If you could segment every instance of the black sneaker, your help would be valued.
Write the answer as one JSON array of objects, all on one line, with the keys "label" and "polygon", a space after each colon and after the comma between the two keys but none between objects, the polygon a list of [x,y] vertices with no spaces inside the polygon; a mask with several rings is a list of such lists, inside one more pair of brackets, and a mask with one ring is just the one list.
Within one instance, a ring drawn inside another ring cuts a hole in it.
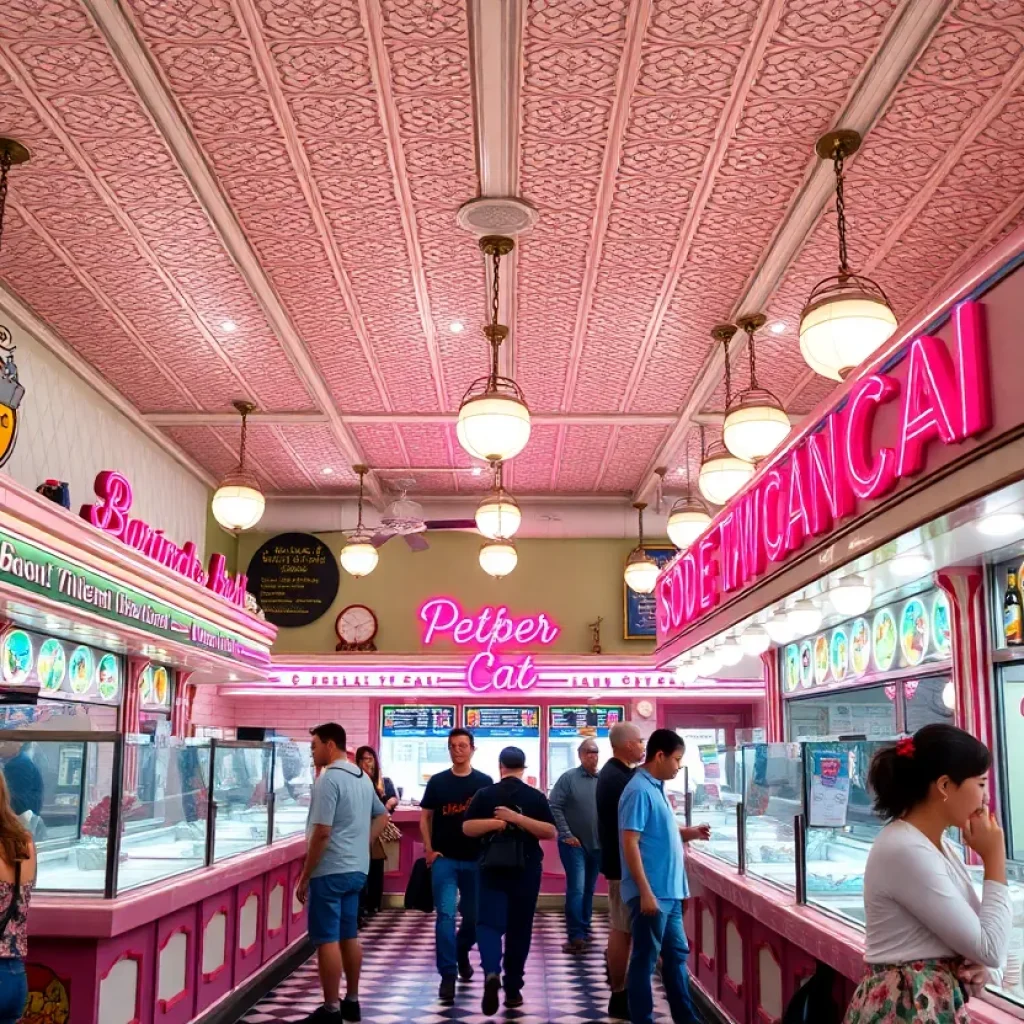
[{"label": "black sneaker", "polygon": [[505,1007],[508,1009],[516,1009],[521,1008],[524,1004],[524,998],[521,992],[510,992],[506,991],[505,998]]},{"label": "black sneaker", "polygon": [[347,997],[340,1002],[340,1015],[343,1020],[347,1022],[357,1022],[361,1021],[361,1016],[360,1005],[357,999],[349,999]]},{"label": "black sneaker", "polygon": [[629,1016],[628,997],[627,992],[624,990],[619,992],[613,992],[610,998],[607,1011],[607,1016],[613,1018],[623,1020],[628,1020]]},{"label": "black sneaker", "polygon": [[304,1024],[339,1024],[344,1019],[339,1011],[332,1011],[322,1004],[301,1023]]},{"label": "black sneaker", "polygon": [[486,1016],[492,1016],[498,1011],[499,1007],[500,976],[496,974],[489,974],[485,980],[484,991],[481,1004],[482,1013]]},{"label": "black sneaker", "polygon": [[463,982],[467,982],[471,981],[475,973],[470,961],[468,952],[458,956],[458,971],[459,977]]},{"label": "black sneaker", "polygon": [[450,1005],[454,1003],[456,995],[456,979],[454,976],[442,978],[438,992],[439,1001],[446,1005]]}]

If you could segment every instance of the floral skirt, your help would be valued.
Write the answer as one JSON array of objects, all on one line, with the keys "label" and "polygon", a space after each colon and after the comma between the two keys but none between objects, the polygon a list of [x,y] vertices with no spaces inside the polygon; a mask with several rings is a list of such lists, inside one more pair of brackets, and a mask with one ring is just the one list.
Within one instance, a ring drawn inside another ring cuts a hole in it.
[{"label": "floral skirt", "polygon": [[856,990],[845,1018],[845,1024],[894,1024],[899,1021],[908,1024],[970,1024],[965,998],[957,977],[957,962],[953,960],[926,960],[897,965],[869,965],[866,975]]}]

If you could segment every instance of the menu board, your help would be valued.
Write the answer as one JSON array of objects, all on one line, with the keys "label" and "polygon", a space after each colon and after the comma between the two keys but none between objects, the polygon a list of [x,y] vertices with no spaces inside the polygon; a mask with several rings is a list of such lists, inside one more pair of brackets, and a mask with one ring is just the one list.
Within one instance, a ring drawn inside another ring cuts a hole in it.
[{"label": "menu board", "polygon": [[511,705],[507,706],[486,704],[482,705],[463,706],[464,725],[478,737],[539,738],[540,732],[540,706]]},{"label": "menu board", "polygon": [[249,590],[255,597],[267,620],[275,626],[293,628],[310,624],[322,616],[331,606],[337,596],[340,580],[339,564],[329,547],[315,536],[301,533],[289,533],[276,536],[261,546],[250,561],[247,572]]},{"label": "menu board", "polygon": [[621,705],[600,705],[588,703],[582,703],[575,705],[561,705],[549,707],[549,736],[553,738],[578,737],[607,737],[612,726],[625,720],[625,707]]},{"label": "menu board", "polygon": [[[637,594],[624,583],[624,639],[644,639],[656,637],[657,611],[655,593]],[[674,546],[644,547],[644,553],[658,564],[659,568],[664,567],[678,552]]]},{"label": "menu board", "polygon": [[119,703],[121,694],[123,660],[117,655],[17,628],[10,628],[4,632],[0,641],[0,677],[4,687],[37,691],[40,697],[113,704]]},{"label": "menu board", "polygon": [[383,737],[446,737],[455,726],[456,709],[454,705],[385,705],[381,710],[381,733]]}]

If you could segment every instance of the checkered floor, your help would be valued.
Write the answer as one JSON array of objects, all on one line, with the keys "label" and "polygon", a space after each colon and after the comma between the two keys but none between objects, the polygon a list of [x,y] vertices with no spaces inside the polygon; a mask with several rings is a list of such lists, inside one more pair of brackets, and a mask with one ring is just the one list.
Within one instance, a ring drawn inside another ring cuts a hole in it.
[{"label": "checkered floor", "polygon": [[[483,978],[476,950],[470,955],[477,974],[468,985],[460,983],[455,1006],[444,1007],[437,1000],[438,979],[434,965],[433,917],[395,910],[382,912],[362,933],[364,955],[360,1004],[364,1024],[440,1024],[451,1021],[479,1024],[491,1020],[480,1013]],[[605,917],[594,916],[595,941],[584,956],[563,955],[561,947],[565,939],[563,914],[551,911],[537,914],[524,991],[525,1005],[517,1010],[500,1009],[494,1020],[530,1024],[594,1024],[611,1020],[605,1014],[609,994],[605,979],[603,959],[607,930]],[[303,1021],[322,1001],[314,960],[307,962],[241,1019],[244,1024]],[[655,981],[655,1018],[671,1019],[659,981]]]}]

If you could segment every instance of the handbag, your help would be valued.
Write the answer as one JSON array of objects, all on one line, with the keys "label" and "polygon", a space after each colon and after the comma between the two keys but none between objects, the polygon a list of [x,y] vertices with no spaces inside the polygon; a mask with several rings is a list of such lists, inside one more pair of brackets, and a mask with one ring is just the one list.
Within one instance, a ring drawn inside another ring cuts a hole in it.
[{"label": "handbag", "polygon": [[405,910],[416,910],[426,913],[431,913],[434,909],[434,904],[430,871],[425,859],[421,857],[415,861],[407,886],[404,901]]},{"label": "handbag", "polygon": [[[480,867],[490,870],[522,870],[526,867],[524,832],[514,825],[506,825],[506,829],[491,833],[484,839],[480,861]],[[519,813],[523,812],[518,808],[514,808]]]}]

